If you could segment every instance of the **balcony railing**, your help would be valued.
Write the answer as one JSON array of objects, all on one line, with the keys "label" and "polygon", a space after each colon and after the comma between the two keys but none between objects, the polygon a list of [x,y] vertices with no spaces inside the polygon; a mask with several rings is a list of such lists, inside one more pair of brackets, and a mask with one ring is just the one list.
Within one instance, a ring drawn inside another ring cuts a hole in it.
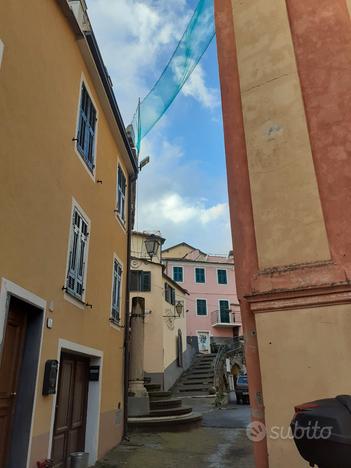
[{"label": "balcony railing", "polygon": [[211,313],[211,322],[212,326],[217,327],[241,327],[241,321],[240,312],[235,311],[231,309],[223,309],[221,310],[216,310]]}]

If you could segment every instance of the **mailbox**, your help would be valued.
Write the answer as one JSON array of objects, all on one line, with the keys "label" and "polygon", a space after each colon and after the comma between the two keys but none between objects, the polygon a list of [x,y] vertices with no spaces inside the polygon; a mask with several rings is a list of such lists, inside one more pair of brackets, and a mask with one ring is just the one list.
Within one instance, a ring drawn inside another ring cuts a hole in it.
[{"label": "mailbox", "polygon": [[99,381],[100,371],[100,366],[96,365],[94,365],[89,367],[89,381],[95,381],[95,382]]},{"label": "mailbox", "polygon": [[45,395],[51,395],[56,393],[56,385],[57,381],[58,369],[59,364],[57,360],[48,360],[45,364],[45,368],[43,385],[42,394]]}]

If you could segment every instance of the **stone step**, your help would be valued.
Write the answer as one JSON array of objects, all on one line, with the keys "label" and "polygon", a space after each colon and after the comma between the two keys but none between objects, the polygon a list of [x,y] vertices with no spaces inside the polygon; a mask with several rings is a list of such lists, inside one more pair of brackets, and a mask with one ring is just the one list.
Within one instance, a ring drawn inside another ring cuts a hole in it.
[{"label": "stone step", "polygon": [[144,383],[151,383],[151,379],[152,381],[151,377],[144,377]]},{"label": "stone step", "polygon": [[209,385],[190,385],[188,386],[181,386],[177,387],[177,391],[179,392],[198,391],[208,391],[209,387]]},{"label": "stone step", "polygon": [[183,377],[185,378],[181,380],[197,380],[206,379],[210,379],[214,376],[207,374],[195,374],[193,375],[188,375]]},{"label": "stone step", "polygon": [[183,389],[181,388],[176,391],[175,395],[183,396],[185,395],[190,396],[202,394],[206,395],[209,394],[209,390],[207,386],[206,388],[199,389],[195,389],[189,388]]},{"label": "stone step", "polygon": [[202,380],[199,380],[183,381],[178,384],[182,386],[187,386],[192,385],[190,386],[199,385],[208,385],[208,383],[212,383],[212,382],[209,378],[208,380],[200,379]]},{"label": "stone step", "polygon": [[149,391],[159,391],[161,390],[161,386],[160,384],[148,383],[144,385],[148,392]]},{"label": "stone step", "polygon": [[154,417],[161,416],[172,416],[177,415],[188,414],[192,412],[192,408],[189,406],[184,405],[177,408],[164,408],[150,411],[150,416]]},{"label": "stone step", "polygon": [[162,399],[166,399],[172,396],[170,391],[150,391],[149,394],[150,401],[152,401]]},{"label": "stone step", "polygon": [[214,375],[214,372],[212,371],[207,372],[202,370],[195,370],[193,371],[185,374],[183,374],[187,376],[188,375],[198,375],[203,374],[210,375]]},{"label": "stone step", "polygon": [[163,417],[148,417],[132,418],[128,418],[128,425],[131,430],[159,428],[161,427],[168,430],[172,430],[172,427],[187,426],[191,426],[201,421],[202,417],[201,413],[192,412],[187,414],[171,416]]},{"label": "stone step", "polygon": [[151,400],[150,403],[150,409],[153,410],[164,408],[176,408],[181,406],[183,401],[179,398],[168,398],[170,399]]}]

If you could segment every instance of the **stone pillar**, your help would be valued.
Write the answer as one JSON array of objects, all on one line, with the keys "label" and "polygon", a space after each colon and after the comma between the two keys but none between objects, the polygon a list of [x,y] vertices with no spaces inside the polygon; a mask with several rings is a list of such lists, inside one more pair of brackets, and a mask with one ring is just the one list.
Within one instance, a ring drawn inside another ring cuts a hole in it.
[{"label": "stone pillar", "polygon": [[144,386],[144,329],[145,307],[145,300],[140,297],[134,297],[132,300],[132,308],[130,328],[131,328],[130,345],[129,375],[128,410],[128,416],[132,417],[148,415],[150,411],[148,394]]}]

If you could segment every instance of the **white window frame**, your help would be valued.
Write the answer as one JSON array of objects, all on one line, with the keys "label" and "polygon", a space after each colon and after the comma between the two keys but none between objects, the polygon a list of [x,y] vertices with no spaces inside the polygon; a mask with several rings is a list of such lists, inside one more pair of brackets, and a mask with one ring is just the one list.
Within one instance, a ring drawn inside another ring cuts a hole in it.
[{"label": "white window frame", "polygon": [[[68,245],[67,250],[67,255],[65,275],[65,299],[82,308],[83,303],[85,302],[86,294],[86,287],[88,271],[89,245],[90,241],[91,229],[91,223],[90,219],[85,212],[74,198],[72,200],[72,206],[69,227]],[[85,256],[85,266],[83,274],[83,292],[81,297],[76,296],[72,292],[67,289],[68,281],[68,277],[70,258],[70,254],[72,242],[73,234],[73,216],[76,209],[84,219],[87,225],[88,234],[86,243]]]},{"label": "white window frame", "polygon": [[[78,101],[77,105],[76,120],[76,126],[74,138],[74,147],[75,153],[86,171],[93,181],[96,182],[97,155],[98,134],[99,122],[99,114],[98,107],[93,97],[93,95],[85,77],[83,73],[82,73],[79,86]],[[80,116],[80,111],[82,88],[83,83],[93,104],[96,112],[96,118],[95,137],[93,153],[94,155],[94,165],[93,172],[90,171],[81,154],[78,148],[78,141],[76,140],[78,136]]]},{"label": "white window frame", "polygon": [[4,48],[4,44],[0,38],[0,70],[1,68],[2,63]]},{"label": "white window frame", "polygon": [[[217,284],[221,286],[227,286],[229,284],[229,280],[228,269],[224,268],[217,268],[216,271],[217,280]],[[219,271],[226,271],[226,276],[227,282],[225,283],[219,283],[219,279],[218,274]]]},{"label": "white window frame", "polygon": [[[121,312],[123,310],[122,303],[123,285],[124,267],[123,263],[118,256],[114,253],[113,257],[112,270],[112,282],[111,297],[110,318],[110,322],[114,325],[121,326],[122,321],[122,317]],[[120,288],[119,289],[119,303],[120,301],[119,308],[119,320],[116,320],[113,316],[113,304],[114,282],[114,277],[115,279],[114,270],[115,263],[116,261],[121,268]]]},{"label": "white window frame", "polygon": [[[116,207],[115,212],[118,219],[124,228],[126,227],[127,220],[127,216],[128,204],[127,205],[128,189],[127,182],[128,180],[126,176],[125,172],[121,164],[119,163],[117,164],[116,179]],[[124,196],[121,190],[120,192],[118,177],[119,171],[120,169],[125,179],[125,193]],[[124,218],[122,217],[120,212],[119,211],[119,201],[120,193],[123,198],[123,204]]]},{"label": "white window frame", "polygon": [[[173,265],[172,268],[173,277],[172,275],[173,280],[180,284],[183,284],[184,283],[184,267],[182,266],[177,265]],[[183,280],[181,281],[179,281],[175,280],[174,275],[174,268],[181,268],[182,272],[182,278]]]},{"label": "white window frame", "polygon": [[[195,312],[197,317],[204,317],[208,316],[208,303],[206,298],[202,298],[200,297],[195,299],[196,308]],[[198,314],[198,305],[197,301],[199,300],[201,300],[205,301],[206,305],[206,314]],[[204,283],[199,283],[202,284]]]},{"label": "white window frame", "polygon": [[[197,266],[195,267],[194,268],[194,280],[195,284],[206,284],[207,280],[206,269],[205,267]],[[204,271],[204,276],[205,280],[204,282],[200,282],[196,281],[196,269],[203,269]]]}]

